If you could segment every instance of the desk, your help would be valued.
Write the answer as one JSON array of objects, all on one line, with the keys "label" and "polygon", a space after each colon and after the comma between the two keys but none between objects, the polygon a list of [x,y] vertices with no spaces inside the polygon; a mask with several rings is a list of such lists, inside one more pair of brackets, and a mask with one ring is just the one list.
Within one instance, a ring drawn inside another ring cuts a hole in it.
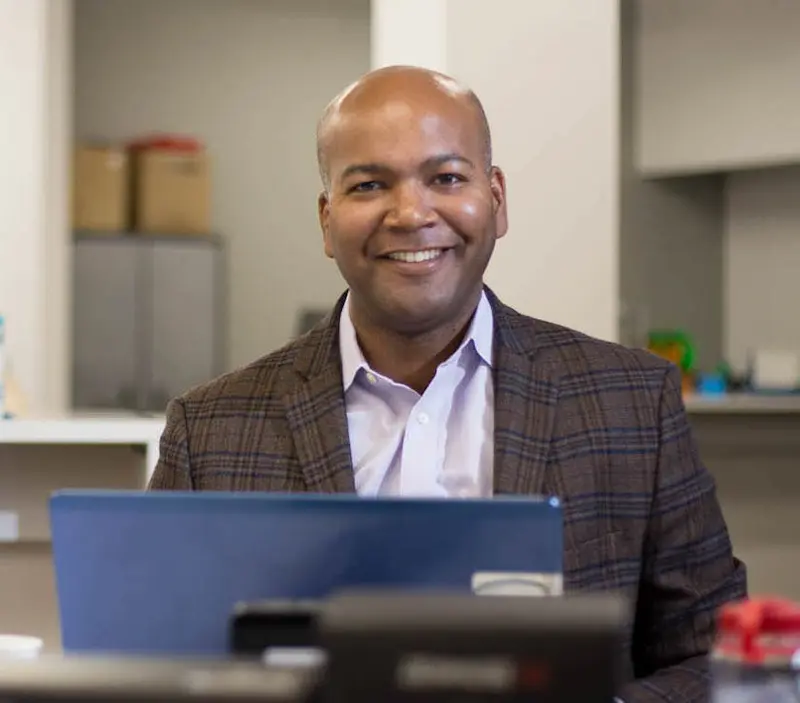
[{"label": "desk", "polygon": [[115,414],[76,414],[65,416],[0,421],[0,594],[0,629],[42,636],[49,651],[57,650],[59,645],[57,607],[51,559],[49,520],[47,509],[48,498],[53,491],[64,488],[144,489],[158,461],[158,442],[165,423],[164,417]]}]

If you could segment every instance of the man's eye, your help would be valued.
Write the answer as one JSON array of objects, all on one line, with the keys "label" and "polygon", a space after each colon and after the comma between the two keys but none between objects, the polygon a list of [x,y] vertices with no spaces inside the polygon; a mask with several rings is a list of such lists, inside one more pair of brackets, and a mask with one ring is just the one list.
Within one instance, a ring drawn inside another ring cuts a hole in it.
[{"label": "man's eye", "polygon": [[377,190],[382,187],[381,183],[377,181],[369,181],[365,182],[359,183],[351,188],[351,192],[361,193],[370,192]]},{"label": "man's eye", "polygon": [[464,182],[465,179],[461,176],[457,174],[449,173],[436,175],[435,182],[437,185],[452,186]]}]

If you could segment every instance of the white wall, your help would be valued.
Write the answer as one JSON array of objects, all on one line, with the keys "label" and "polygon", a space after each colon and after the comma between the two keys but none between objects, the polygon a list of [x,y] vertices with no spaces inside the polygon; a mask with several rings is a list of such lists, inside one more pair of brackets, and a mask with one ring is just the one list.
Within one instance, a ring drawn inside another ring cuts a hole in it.
[{"label": "white wall", "polygon": [[69,309],[67,265],[68,247],[67,210],[67,137],[70,121],[70,96],[69,91],[71,2],[67,0],[0,0],[0,91],[3,97],[0,112],[0,297],[0,311],[7,319],[7,341],[14,375],[32,413],[40,414],[64,411],[68,394],[68,329]]},{"label": "white wall", "polygon": [[506,301],[523,312],[565,324],[605,339],[617,340],[619,323],[619,9],[617,0],[562,0],[555,2],[500,2],[493,6],[485,0],[452,0],[448,17],[448,61],[450,68],[482,97],[493,129],[495,160],[507,173],[510,216],[510,234],[499,243],[486,280]]},{"label": "white wall", "polygon": [[[401,4],[395,0],[373,0],[374,62],[415,64],[441,70],[441,47],[446,48],[446,71],[473,88],[484,103],[494,135],[495,161],[508,175],[510,234],[499,243],[486,280],[505,301],[525,313],[556,321],[613,341],[619,336],[619,117],[620,87],[619,64],[619,8],[617,0],[561,0],[557,2],[506,0],[433,0],[422,15],[415,3]],[[410,42],[408,29],[417,23],[425,42]],[[441,21],[441,7],[446,7],[445,23]],[[430,41],[440,48],[431,52]]]},{"label": "white wall", "polygon": [[230,360],[233,366],[245,363],[285,343],[293,333],[300,306],[330,306],[344,287],[335,265],[323,256],[316,212],[316,199],[319,189],[314,140],[317,117],[332,96],[370,67],[370,18],[367,0],[76,0],[76,130],[79,137],[121,139],[156,130],[190,132],[207,140],[214,162],[213,223],[228,240],[230,261]]},{"label": "white wall", "polygon": [[797,312],[800,296],[800,166],[777,169],[737,173],[729,176],[726,186],[726,232],[724,265],[726,350],[731,362],[741,367],[745,364],[748,351],[755,346],[800,351],[800,317]]},{"label": "white wall", "polygon": [[448,0],[372,0],[371,5],[371,68],[375,69],[390,65],[409,64],[447,73],[447,22]]}]

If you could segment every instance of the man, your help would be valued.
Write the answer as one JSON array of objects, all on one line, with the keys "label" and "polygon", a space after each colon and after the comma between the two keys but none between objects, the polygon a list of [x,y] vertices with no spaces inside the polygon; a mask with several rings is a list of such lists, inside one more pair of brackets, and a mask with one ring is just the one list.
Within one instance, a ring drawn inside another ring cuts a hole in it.
[{"label": "man", "polygon": [[496,242],[507,230],[505,178],[492,163],[489,131],[479,99],[449,78],[420,69],[393,67],[368,74],[332,102],[319,124],[319,161],[324,187],[318,203],[325,253],[335,260],[349,288],[328,318],[306,335],[258,361],[188,393],[171,403],[152,489],[354,492],[364,495],[475,497],[502,494],[547,494],[561,496],[565,512],[565,585],[568,590],[614,589],[625,593],[636,606],[625,650],[632,682],[622,693],[625,701],[703,700],[707,694],[706,654],[712,642],[715,611],[725,602],[745,596],[745,567],[734,558],[712,479],[699,460],[682,403],[677,369],[652,355],[594,339],[563,327],[524,316],[503,305],[481,281]]}]

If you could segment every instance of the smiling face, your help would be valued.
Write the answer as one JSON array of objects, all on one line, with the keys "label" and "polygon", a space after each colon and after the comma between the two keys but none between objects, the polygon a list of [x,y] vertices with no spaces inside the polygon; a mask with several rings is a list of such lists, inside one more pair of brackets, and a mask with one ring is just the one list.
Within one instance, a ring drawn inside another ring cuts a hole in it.
[{"label": "smiling face", "polygon": [[377,326],[404,334],[420,334],[468,320],[480,296],[483,275],[497,239],[506,232],[505,185],[501,171],[487,166],[487,136],[479,109],[466,93],[454,91],[425,71],[398,72],[375,77],[347,93],[327,123],[322,149],[329,188],[320,197],[319,207],[326,254],[335,260],[350,289],[352,314]]}]

